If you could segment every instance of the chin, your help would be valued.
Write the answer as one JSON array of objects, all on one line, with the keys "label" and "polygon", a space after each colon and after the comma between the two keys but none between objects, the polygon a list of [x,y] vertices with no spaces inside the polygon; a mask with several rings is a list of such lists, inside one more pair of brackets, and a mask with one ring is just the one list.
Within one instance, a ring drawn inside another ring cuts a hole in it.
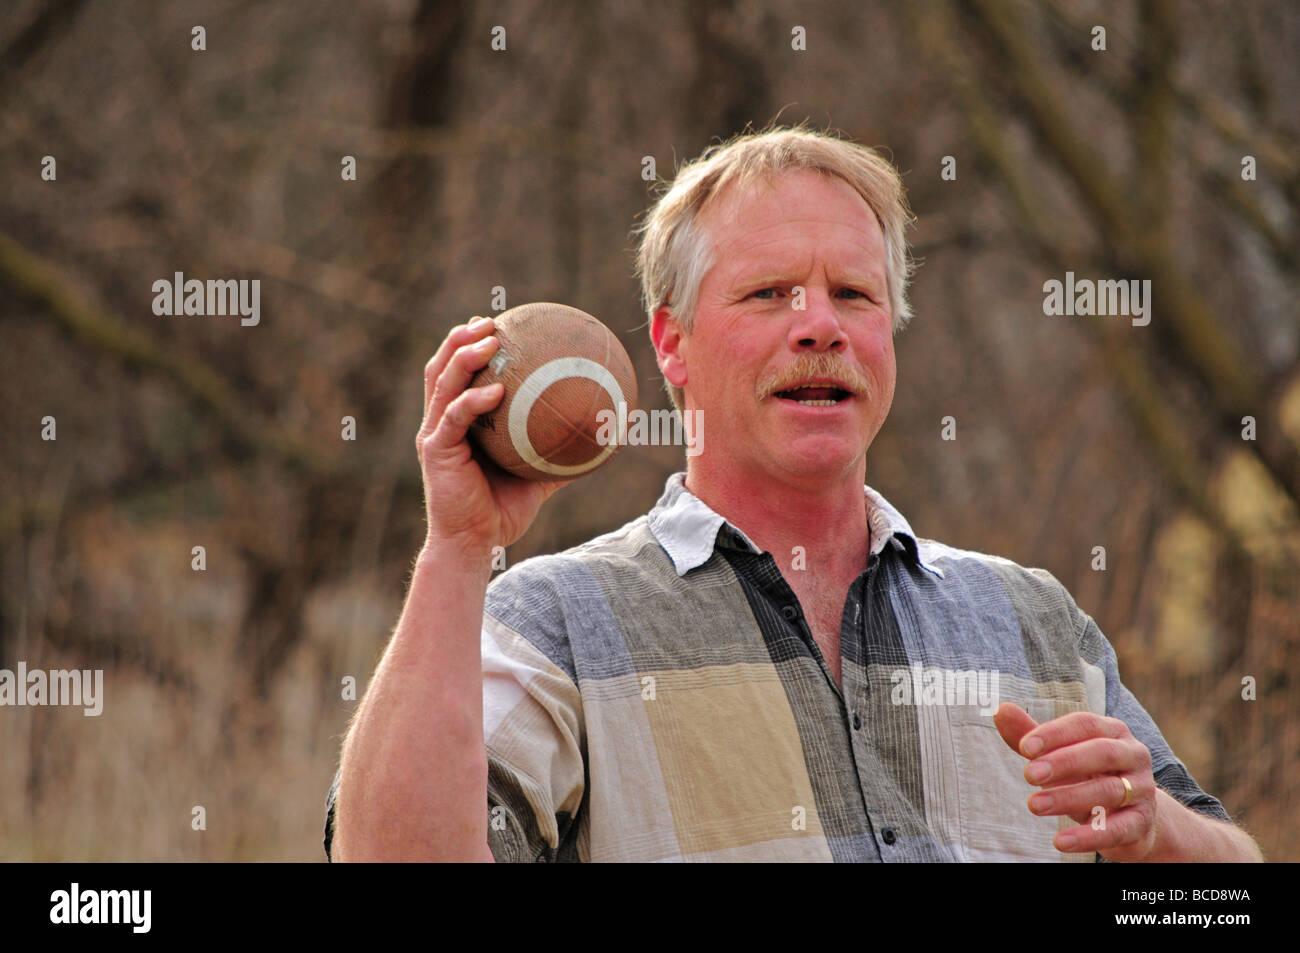
[{"label": "chin", "polygon": [[829,438],[816,438],[806,437],[775,449],[773,456],[781,470],[796,476],[825,478],[839,475],[852,469],[864,456],[864,448]]}]

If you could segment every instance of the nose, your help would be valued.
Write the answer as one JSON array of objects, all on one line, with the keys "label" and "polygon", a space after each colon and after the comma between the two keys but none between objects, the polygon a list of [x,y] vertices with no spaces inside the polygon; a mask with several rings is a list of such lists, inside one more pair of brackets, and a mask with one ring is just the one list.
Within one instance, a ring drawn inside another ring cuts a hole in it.
[{"label": "nose", "polygon": [[840,352],[846,348],[846,336],[833,303],[823,289],[808,287],[805,293],[805,309],[791,309],[792,318],[789,331],[789,342],[793,350],[810,349],[820,351]]}]

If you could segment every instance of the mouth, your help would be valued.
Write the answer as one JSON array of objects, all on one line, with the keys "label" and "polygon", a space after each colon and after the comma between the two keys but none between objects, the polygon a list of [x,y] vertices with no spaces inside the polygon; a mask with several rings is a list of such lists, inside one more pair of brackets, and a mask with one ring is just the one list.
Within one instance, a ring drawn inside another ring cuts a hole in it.
[{"label": "mouth", "polygon": [[833,406],[853,397],[852,392],[836,381],[813,381],[801,384],[793,388],[776,392],[772,395],[781,400],[794,402],[804,406],[821,407]]}]

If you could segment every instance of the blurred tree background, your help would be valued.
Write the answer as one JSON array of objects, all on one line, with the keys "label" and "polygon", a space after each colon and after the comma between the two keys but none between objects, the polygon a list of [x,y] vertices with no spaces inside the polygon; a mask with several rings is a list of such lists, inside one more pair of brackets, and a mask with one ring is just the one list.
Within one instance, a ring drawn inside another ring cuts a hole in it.
[{"label": "blurred tree background", "polygon": [[[324,797],[354,701],[341,696],[350,675],[359,696],[397,617],[424,523],[414,437],[421,419],[422,366],[451,326],[488,309],[493,287],[505,287],[509,304],[559,300],[595,313],[620,335],[642,376],[642,406],[667,408],[632,278],[632,228],[652,197],[643,156],[669,179],[677,163],[750,126],[805,120],[888,150],[903,172],[917,217],[914,325],[898,337],[899,382],[893,412],[868,457],[868,481],[897,504],[920,534],[1051,570],[1115,644],[1124,677],[1198,781],[1256,836],[1270,859],[1300,860],[1296,818],[1300,743],[1300,373],[1300,240],[1300,9],[1291,3],[933,0],[911,3],[462,3],[425,0],[188,3],[15,0],[0,15],[0,433],[0,668],[104,668],[105,710],[0,708],[0,860],[319,859]],[[627,448],[612,465],[558,494],[507,558],[559,550],[636,518],[684,461],[680,448]],[[1078,276],[1152,280],[1152,321],[1043,315],[1043,281]],[[153,315],[154,280],[260,278],[262,321]],[[356,441],[340,439],[342,417],[356,418]],[[956,418],[957,440],[940,439],[943,417]],[[206,547],[206,571],[190,568],[195,545]],[[343,156],[356,158],[356,181],[340,176]],[[57,441],[41,439],[45,416],[57,420]],[[40,176],[45,155],[58,163],[54,182]],[[192,49],[192,27],[205,28],[206,50]],[[206,830],[192,830],[193,807],[205,808]]]}]

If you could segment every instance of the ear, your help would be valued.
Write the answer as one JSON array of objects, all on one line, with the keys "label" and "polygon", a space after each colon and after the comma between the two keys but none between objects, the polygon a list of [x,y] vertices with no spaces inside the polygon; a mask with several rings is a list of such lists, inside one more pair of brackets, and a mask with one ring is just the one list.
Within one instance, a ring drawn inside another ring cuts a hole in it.
[{"label": "ear", "polygon": [[677,319],[667,305],[661,305],[655,312],[651,320],[651,339],[656,351],[657,362],[666,380],[673,386],[684,387],[687,381],[685,353],[686,335],[682,332]]}]

